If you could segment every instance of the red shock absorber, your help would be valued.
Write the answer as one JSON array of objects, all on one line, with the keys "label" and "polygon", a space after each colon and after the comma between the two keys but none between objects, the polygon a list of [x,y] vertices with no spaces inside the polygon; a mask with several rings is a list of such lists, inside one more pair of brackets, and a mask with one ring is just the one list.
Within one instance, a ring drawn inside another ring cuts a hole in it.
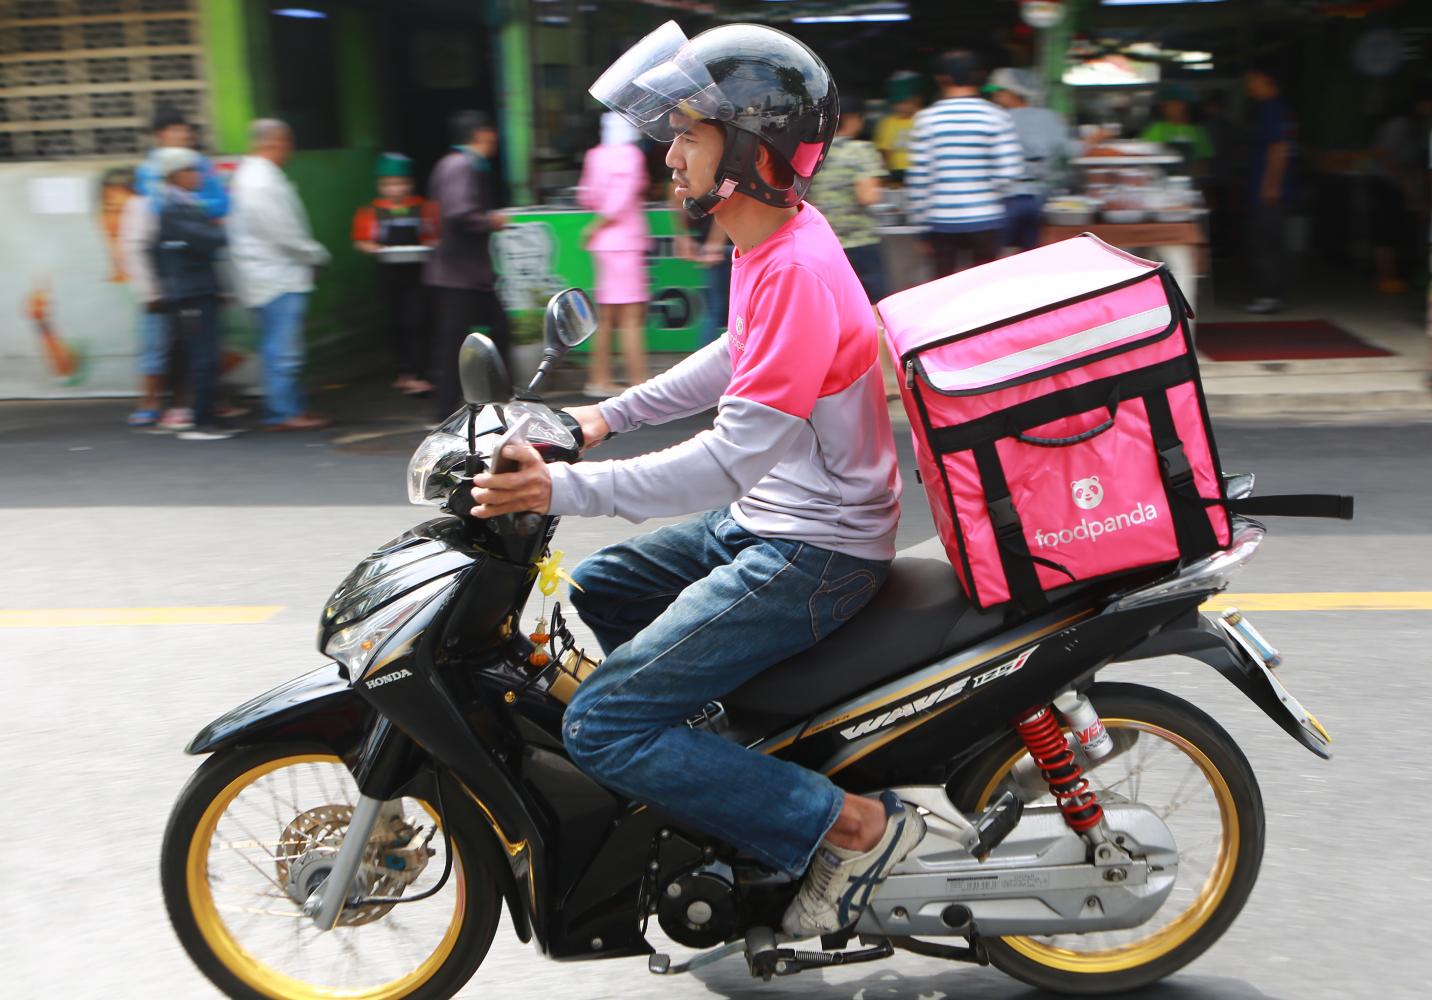
[{"label": "red shock absorber", "polygon": [[1068,825],[1076,832],[1082,833],[1098,825],[1104,816],[1096,794],[1085,779],[1055,715],[1050,707],[1046,706],[1016,725],[1016,729],[1048,785],[1053,796]]}]

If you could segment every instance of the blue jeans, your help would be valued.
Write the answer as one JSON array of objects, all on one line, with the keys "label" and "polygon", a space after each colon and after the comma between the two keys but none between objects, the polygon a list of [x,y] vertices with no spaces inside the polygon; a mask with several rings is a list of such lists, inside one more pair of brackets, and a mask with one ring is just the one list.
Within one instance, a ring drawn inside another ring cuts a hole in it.
[{"label": "blue jeans", "polygon": [[856,614],[875,594],[888,572],[889,563],[859,559],[797,541],[763,538],[746,531],[724,509],[602,549],[576,567],[571,602],[601,644],[608,657],[577,691],[564,717],[564,742],[575,764],[607,787],[656,807],[678,821],[710,833],[774,869],[798,876],[841,811],[844,794],[825,776],[684,724],[686,719],[771,666],[814,645]]},{"label": "blue jeans", "polygon": [[218,295],[203,295],[177,302],[169,316],[172,326],[171,342],[182,346],[181,350],[187,359],[187,376],[192,397],[191,405],[195,423],[202,426],[214,422],[214,402],[217,388],[219,359]]},{"label": "blue jeans", "polygon": [[264,422],[270,424],[284,423],[304,413],[308,407],[301,377],[305,348],[303,325],[308,303],[308,293],[291,292],[282,294],[257,309],[261,330],[260,344],[266,411]]},{"label": "blue jeans", "polygon": [[1042,218],[1042,198],[1033,194],[1022,194],[1004,197],[1005,215],[1003,237],[1005,246],[1016,247],[1022,250],[1032,249],[1038,245]]},{"label": "blue jeans", "polygon": [[168,374],[170,361],[170,339],[169,317],[163,313],[152,312],[147,309],[140,309],[140,340],[139,373],[143,376],[163,376]]}]

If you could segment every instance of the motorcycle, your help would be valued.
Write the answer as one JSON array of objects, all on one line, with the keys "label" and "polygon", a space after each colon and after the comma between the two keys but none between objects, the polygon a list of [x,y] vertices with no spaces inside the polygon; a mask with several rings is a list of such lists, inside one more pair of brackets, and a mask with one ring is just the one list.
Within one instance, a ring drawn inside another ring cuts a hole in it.
[{"label": "motorcycle", "polygon": [[[762,980],[911,953],[994,966],[1036,988],[1095,996],[1138,988],[1169,975],[1210,947],[1234,921],[1255,883],[1264,849],[1265,817],[1257,779],[1235,740],[1203,710],[1156,687],[1100,680],[1099,672],[1114,663],[1177,654],[1209,664],[1315,755],[1330,757],[1330,736],[1274,675],[1279,655],[1242,615],[1199,611],[1261,547],[1264,526],[1236,517],[1230,546],[1199,561],[1054,593],[1051,610],[1032,619],[972,608],[933,541],[901,553],[877,598],[832,636],[711,704],[686,723],[820,771],[854,794],[889,788],[925,816],[928,835],[876,890],[855,926],[800,949],[774,932],[798,882],[587,778],[565,755],[560,724],[566,703],[598,663],[584,652],[557,606],[530,635],[518,619],[535,587],[549,594],[561,573],[550,551],[559,517],[524,514],[480,520],[468,516],[471,475],[500,464],[500,444],[522,433],[549,462],[578,462],[585,442],[573,417],[548,408],[536,390],[561,355],[593,332],[594,309],[582,291],[567,289],[547,305],[543,364],[527,389],[510,393],[493,345],[475,333],[463,345],[460,366],[466,406],[427,437],[408,464],[409,499],[447,510],[376,549],[337,587],[323,610],[318,641],[326,663],[222,715],[195,735],[186,752],[208,755],[177,798],[163,839],[161,873],[166,908],[183,947],[209,980],[231,997],[451,997],[480,969],[505,907],[516,936],[553,960],[647,956],[649,971],[670,977],[736,955]],[[655,950],[645,934],[652,916],[669,940],[694,952],[682,960]],[[1251,495],[1252,476],[1227,477],[1230,497]]]}]

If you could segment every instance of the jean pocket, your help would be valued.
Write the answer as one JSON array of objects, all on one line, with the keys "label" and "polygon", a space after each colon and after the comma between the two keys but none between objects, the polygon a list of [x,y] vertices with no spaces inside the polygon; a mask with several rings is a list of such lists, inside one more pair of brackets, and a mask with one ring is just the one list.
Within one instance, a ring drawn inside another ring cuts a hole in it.
[{"label": "jean pocket", "polygon": [[820,586],[811,597],[809,604],[812,637],[819,641],[855,616],[877,593],[887,573],[867,565],[852,565],[853,560],[844,560],[834,555],[828,564]]}]

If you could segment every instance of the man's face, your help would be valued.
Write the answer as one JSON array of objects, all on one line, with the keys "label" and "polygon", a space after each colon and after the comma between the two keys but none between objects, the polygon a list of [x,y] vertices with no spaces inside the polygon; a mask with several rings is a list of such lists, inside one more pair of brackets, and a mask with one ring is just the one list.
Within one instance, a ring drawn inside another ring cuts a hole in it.
[{"label": "man's face", "polygon": [[186,168],[174,172],[169,175],[169,184],[189,191],[197,191],[201,184],[201,173],[195,168]]},{"label": "man's face", "polygon": [[498,135],[495,129],[478,129],[473,135],[471,145],[473,149],[481,155],[488,158],[492,157],[497,150],[498,142]]},{"label": "man's face", "polygon": [[161,148],[179,147],[184,148],[193,148],[195,144],[193,128],[186,124],[181,123],[167,126],[154,132],[154,138],[155,146]]},{"label": "man's face", "polygon": [[697,197],[704,195],[715,186],[716,171],[724,148],[724,132],[716,126],[702,122],[676,137],[670,146],[664,163],[673,169],[673,179],[676,185],[675,193],[678,198]]},{"label": "man's face", "polygon": [[1010,91],[1001,89],[994,92],[992,96],[993,102],[1007,109],[1012,109],[1020,106],[1021,102],[1019,98]]},{"label": "man's face", "polygon": [[380,196],[389,200],[401,200],[409,196],[412,191],[412,184],[410,178],[397,176],[379,178],[377,185]]},{"label": "man's face", "polygon": [[263,141],[261,149],[262,154],[277,164],[281,166],[287,162],[294,149],[294,140],[291,130],[285,129],[279,129],[268,135]]}]

